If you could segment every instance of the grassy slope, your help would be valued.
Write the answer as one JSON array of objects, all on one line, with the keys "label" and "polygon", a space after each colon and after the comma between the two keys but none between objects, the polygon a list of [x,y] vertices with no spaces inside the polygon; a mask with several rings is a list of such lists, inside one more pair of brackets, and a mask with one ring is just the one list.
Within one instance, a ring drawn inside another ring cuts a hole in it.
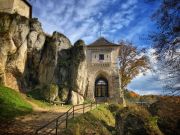
[{"label": "grassy slope", "polygon": [[63,131],[62,135],[70,134],[77,135],[94,134],[101,135],[99,134],[106,135],[110,135],[114,132],[115,120],[113,114],[108,110],[106,106],[100,105],[98,108],[77,117],[73,120],[74,119],[71,119],[67,130]]},{"label": "grassy slope", "polygon": [[3,120],[12,119],[17,116],[26,114],[32,112],[32,107],[20,93],[16,92],[16,91],[6,87],[0,86],[0,120]]}]

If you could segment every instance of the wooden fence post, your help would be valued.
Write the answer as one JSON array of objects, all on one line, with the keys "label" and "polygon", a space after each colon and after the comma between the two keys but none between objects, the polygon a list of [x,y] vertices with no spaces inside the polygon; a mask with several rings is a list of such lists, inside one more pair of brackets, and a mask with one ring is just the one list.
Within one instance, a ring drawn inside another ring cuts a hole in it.
[{"label": "wooden fence post", "polygon": [[73,120],[74,118],[74,105],[73,107]]},{"label": "wooden fence post", "polygon": [[68,125],[68,111],[66,114],[66,129]]},{"label": "wooden fence post", "polygon": [[85,104],[83,102],[83,113],[84,115],[84,110]]},{"label": "wooden fence post", "polygon": [[56,135],[58,134],[58,119],[56,119]]}]

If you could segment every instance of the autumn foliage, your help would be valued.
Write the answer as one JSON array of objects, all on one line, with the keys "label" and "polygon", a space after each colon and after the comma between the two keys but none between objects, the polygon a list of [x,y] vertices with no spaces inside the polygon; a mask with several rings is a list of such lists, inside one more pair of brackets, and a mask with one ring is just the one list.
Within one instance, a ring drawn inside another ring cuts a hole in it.
[{"label": "autumn foliage", "polygon": [[130,43],[121,41],[123,42],[120,42],[121,47],[119,53],[119,70],[121,81],[121,89],[123,89],[130,83],[132,79],[136,77],[138,74],[143,73],[148,69],[150,68],[148,57],[145,54],[145,50],[139,50]]}]

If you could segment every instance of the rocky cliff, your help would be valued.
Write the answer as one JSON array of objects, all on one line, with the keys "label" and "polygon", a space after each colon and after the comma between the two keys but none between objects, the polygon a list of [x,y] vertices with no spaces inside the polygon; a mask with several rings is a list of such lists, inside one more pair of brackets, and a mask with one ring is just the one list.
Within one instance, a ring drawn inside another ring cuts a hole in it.
[{"label": "rocky cliff", "polygon": [[[43,93],[51,93],[52,84],[57,87],[57,92],[54,93],[52,100],[60,99],[69,103],[75,104],[82,103],[84,99],[88,83],[87,78],[87,74],[85,56],[85,43],[81,40],[77,41],[73,47],[70,41],[67,37],[60,33],[54,31],[53,35],[48,35],[44,33],[40,22],[36,19],[28,19],[17,14],[0,13],[0,83],[14,89],[19,90],[24,92],[32,90],[37,88],[41,90],[42,95],[48,95]],[[50,97],[44,96],[45,99],[50,99]]]}]

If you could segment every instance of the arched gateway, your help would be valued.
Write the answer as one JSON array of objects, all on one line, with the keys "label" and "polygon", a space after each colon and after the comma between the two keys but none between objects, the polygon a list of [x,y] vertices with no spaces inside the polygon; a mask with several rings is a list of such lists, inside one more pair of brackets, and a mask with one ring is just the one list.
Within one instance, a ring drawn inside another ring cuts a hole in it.
[{"label": "arched gateway", "polygon": [[87,46],[86,47],[86,56],[88,71],[88,84],[87,97],[94,100],[98,101],[102,101],[113,100],[119,99],[120,94],[119,93],[119,79],[117,65],[117,60],[120,47],[119,45],[112,43],[108,41],[104,38],[100,38],[93,43]]},{"label": "arched gateway", "polygon": [[108,97],[109,93],[108,95],[108,82],[106,78],[100,77],[96,79],[95,84],[95,97]]}]

